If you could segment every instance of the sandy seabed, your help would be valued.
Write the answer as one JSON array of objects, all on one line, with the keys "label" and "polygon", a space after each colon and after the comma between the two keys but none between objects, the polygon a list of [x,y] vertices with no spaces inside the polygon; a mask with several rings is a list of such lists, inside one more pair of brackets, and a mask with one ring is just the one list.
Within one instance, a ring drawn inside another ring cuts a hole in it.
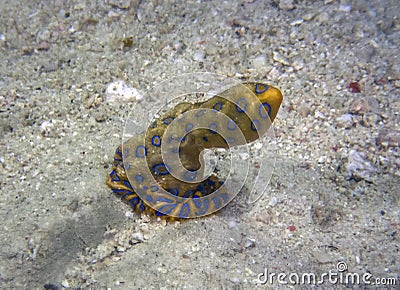
[{"label": "sandy seabed", "polygon": [[[4,1],[0,2],[0,99],[1,105],[0,194],[0,288],[59,289],[63,288],[122,289],[228,288],[243,289],[284,287],[271,273],[285,273],[294,277],[313,272],[317,277],[328,272],[371,274],[370,283],[400,283],[400,116],[400,26],[398,1],[303,1],[299,0],[185,1],[110,0],[106,1]],[[115,149],[121,141],[125,120],[133,105],[159,105],[151,96],[151,88],[177,75],[202,71],[216,73],[241,81],[269,82],[281,89],[285,98],[275,122],[277,148],[275,169],[266,193],[253,205],[244,204],[239,197],[217,214],[196,220],[169,222],[138,214],[113,194],[105,184],[105,176],[109,173]],[[143,93],[143,100],[106,97],[108,84],[119,80]],[[346,287],[345,282],[339,280],[337,287]],[[325,278],[324,287],[332,287]]]}]

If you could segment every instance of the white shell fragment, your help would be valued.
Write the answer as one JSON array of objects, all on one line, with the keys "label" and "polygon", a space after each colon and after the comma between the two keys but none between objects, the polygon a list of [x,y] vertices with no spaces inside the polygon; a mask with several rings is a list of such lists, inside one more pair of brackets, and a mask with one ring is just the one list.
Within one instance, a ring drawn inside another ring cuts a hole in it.
[{"label": "white shell fragment", "polygon": [[349,175],[358,178],[365,179],[369,179],[372,173],[376,171],[375,167],[367,160],[366,159],[366,154],[363,152],[359,152],[355,150],[351,150],[349,156],[347,167],[347,168]]},{"label": "white shell fragment", "polygon": [[107,87],[105,93],[107,102],[124,101],[134,101],[134,100],[138,101],[142,99],[143,99],[143,95],[139,93],[140,92],[136,89],[127,85],[124,81],[120,80],[110,83]]}]

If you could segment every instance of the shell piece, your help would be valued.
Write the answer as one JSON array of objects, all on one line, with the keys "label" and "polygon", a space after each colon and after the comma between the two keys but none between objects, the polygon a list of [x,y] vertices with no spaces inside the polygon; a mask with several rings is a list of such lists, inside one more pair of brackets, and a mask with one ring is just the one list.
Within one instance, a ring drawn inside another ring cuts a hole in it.
[{"label": "shell piece", "polygon": [[245,83],[247,84],[234,86],[219,94],[203,102],[195,103],[180,103],[167,113],[156,119],[144,134],[133,137],[117,148],[111,173],[107,177],[107,185],[138,211],[149,210],[157,216],[167,215],[179,218],[194,218],[210,214],[222,208],[233,199],[237,192],[228,179],[221,181],[215,173],[204,177],[204,161],[201,153],[204,149],[215,148],[227,148],[252,142],[267,132],[278,111],[283,98],[279,90],[269,85],[258,83]]},{"label": "shell piece", "polygon": [[124,82],[121,80],[117,80],[117,81],[110,83],[107,87],[105,93],[106,97],[106,101],[111,102],[121,101],[123,102],[136,100],[137,101],[141,100],[144,97],[134,88],[129,86]]}]

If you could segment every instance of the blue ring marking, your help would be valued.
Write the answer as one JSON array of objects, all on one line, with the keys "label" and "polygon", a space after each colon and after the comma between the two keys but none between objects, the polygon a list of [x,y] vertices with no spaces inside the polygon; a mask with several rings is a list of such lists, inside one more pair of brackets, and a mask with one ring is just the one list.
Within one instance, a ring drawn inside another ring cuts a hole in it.
[{"label": "blue ring marking", "polygon": [[152,145],[157,146],[157,147],[161,146],[161,140],[160,136],[156,135],[152,137],[151,141]]},{"label": "blue ring marking", "polygon": [[204,136],[203,139],[204,141],[208,142],[209,141],[208,137]]},{"label": "blue ring marking", "polygon": [[[169,174],[169,171],[166,165],[162,163],[158,164],[157,164],[153,166],[153,168],[154,174],[159,175],[165,175]],[[160,171],[160,169],[163,169],[163,171]]]},{"label": "blue ring marking", "polygon": [[184,193],[183,198],[189,198],[193,196],[194,191],[192,190],[188,190]]},{"label": "blue ring marking", "polygon": [[128,201],[133,207],[137,206],[138,202],[139,204],[140,199],[137,197],[135,197],[133,198]]},{"label": "blue ring marking", "polygon": [[261,124],[257,119],[254,119],[251,123],[251,129],[254,131],[260,130]]},{"label": "blue ring marking", "polygon": [[178,196],[179,194],[179,190],[176,188],[169,188],[167,191],[173,195]]},{"label": "blue ring marking", "polygon": [[243,113],[246,110],[247,106],[247,100],[245,98],[241,98],[237,101],[236,105],[236,109],[239,113]]},{"label": "blue ring marking", "polygon": [[175,118],[171,116],[167,116],[169,117],[165,117],[163,120],[163,123],[167,125],[171,124],[174,119]]},{"label": "blue ring marking", "polygon": [[151,191],[153,192],[157,192],[159,188],[157,187],[159,186],[151,186]]},{"label": "blue ring marking", "polygon": [[228,145],[232,146],[236,144],[236,139],[233,137],[226,137],[225,140],[226,141]]},{"label": "blue ring marking", "polygon": [[212,108],[217,111],[220,111],[221,110],[223,105],[222,104],[221,102],[218,102],[214,104]]},{"label": "blue ring marking", "polygon": [[[265,118],[264,119],[268,117],[269,115],[270,117],[271,112],[272,108],[271,110],[271,105],[267,102],[263,103],[262,103],[259,108],[259,116],[260,114],[261,118]],[[266,115],[264,112],[264,108],[267,113]]]},{"label": "blue ring marking", "polygon": [[129,149],[125,148],[127,149],[123,150],[123,159],[126,159],[128,156],[130,152],[129,153]]},{"label": "blue ring marking", "polygon": [[186,203],[184,204],[183,204],[179,214],[180,219],[181,218],[185,218],[189,216],[190,210],[190,206]]},{"label": "blue ring marking", "polygon": [[109,175],[112,181],[115,182],[119,182],[120,180],[120,178],[116,172],[116,170],[114,170],[109,174],[111,175]]},{"label": "blue ring marking", "polygon": [[201,192],[203,195],[205,193],[204,186],[201,184],[199,184],[196,188],[196,190]]},{"label": "blue ring marking", "polygon": [[198,110],[195,115],[196,117],[200,117],[204,115],[205,114],[205,110]]},{"label": "blue ring marking", "polygon": [[229,120],[227,126],[228,129],[231,130],[235,130],[237,127],[236,123],[232,120]]},{"label": "blue ring marking", "polygon": [[216,134],[218,129],[218,127],[216,123],[211,123],[209,126],[209,132],[213,134]]},{"label": "blue ring marking", "polygon": [[132,163],[128,163],[126,167],[125,166],[125,170],[130,170],[132,165],[130,164]]},{"label": "blue ring marking", "polygon": [[173,148],[171,151],[172,153],[177,154],[180,152],[179,149],[180,148]]},{"label": "blue ring marking", "polygon": [[197,216],[204,215],[207,211],[209,207],[209,200],[207,199],[205,199],[203,204],[200,202],[199,202],[196,204],[195,200],[197,199],[193,199],[193,201],[195,204],[197,208],[199,208],[203,205],[204,205],[204,209],[201,211],[197,211],[196,214]]},{"label": "blue ring marking", "polygon": [[153,197],[150,195],[146,195],[146,199],[145,197],[146,201],[148,201],[150,204],[153,200]]},{"label": "blue ring marking", "polygon": [[143,186],[143,190],[147,191],[148,190],[148,186]]},{"label": "blue ring marking", "polygon": [[144,179],[145,178],[141,175],[139,174],[135,176],[135,178],[136,182],[140,184],[141,183],[143,183]]},{"label": "blue ring marking", "polygon": [[214,182],[216,181],[213,181],[210,179],[207,180],[208,185],[211,185],[209,186],[214,187],[216,183]]},{"label": "blue ring marking", "polygon": [[184,176],[185,180],[190,181],[194,180],[195,179],[197,175],[197,171],[189,171],[191,170],[187,171],[184,174]]},{"label": "blue ring marking", "polygon": [[192,123],[188,123],[186,126],[186,132],[192,131],[190,130],[193,128],[193,124]]},{"label": "blue ring marking", "polygon": [[138,147],[137,145],[136,152],[136,157],[141,158],[143,158],[146,154],[146,148],[144,146],[140,145]]},{"label": "blue ring marking", "polygon": [[[263,93],[268,90],[268,86],[263,84],[256,84],[255,87],[255,93],[258,94],[259,94]],[[260,90],[259,87],[262,87]]]}]

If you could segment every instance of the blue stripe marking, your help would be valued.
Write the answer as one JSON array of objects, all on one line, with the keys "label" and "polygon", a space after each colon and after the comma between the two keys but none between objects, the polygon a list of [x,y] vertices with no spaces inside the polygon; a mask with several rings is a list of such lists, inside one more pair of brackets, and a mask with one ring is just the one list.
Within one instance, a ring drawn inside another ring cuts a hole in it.
[{"label": "blue stripe marking", "polygon": [[204,207],[204,209],[196,212],[196,214],[197,216],[204,215],[207,211],[209,207],[209,203],[208,199],[205,199],[203,203],[203,204],[201,204],[201,202],[197,204],[196,203],[196,207],[200,208],[201,206],[201,205],[205,206]]},{"label": "blue stripe marking", "polygon": [[179,214],[180,219],[181,218],[185,218],[189,216],[190,210],[190,206],[186,203],[184,204],[183,204]]},{"label": "blue stripe marking", "polygon": [[120,177],[117,175],[116,170],[114,170],[110,173],[109,177],[110,175],[111,180],[115,182],[119,182],[120,181]]},{"label": "blue stripe marking", "polygon": [[122,194],[122,197],[124,197],[128,195],[134,194],[134,192],[129,190],[121,189],[113,189],[112,191],[117,194]]},{"label": "blue stripe marking", "polygon": [[[160,209],[159,207],[158,211],[165,213],[163,214],[168,214],[173,210],[176,208],[176,204],[167,204],[169,205],[163,205]],[[167,210],[163,210],[166,208],[167,208]],[[169,210],[168,208],[169,206]]]},{"label": "blue stripe marking", "polygon": [[130,198],[129,202],[131,205],[135,207],[139,202],[141,200],[137,197],[135,197],[131,199]]},{"label": "blue stripe marking", "polygon": [[123,181],[122,183],[129,188],[133,190],[133,189],[130,183],[128,182],[130,181]]}]

